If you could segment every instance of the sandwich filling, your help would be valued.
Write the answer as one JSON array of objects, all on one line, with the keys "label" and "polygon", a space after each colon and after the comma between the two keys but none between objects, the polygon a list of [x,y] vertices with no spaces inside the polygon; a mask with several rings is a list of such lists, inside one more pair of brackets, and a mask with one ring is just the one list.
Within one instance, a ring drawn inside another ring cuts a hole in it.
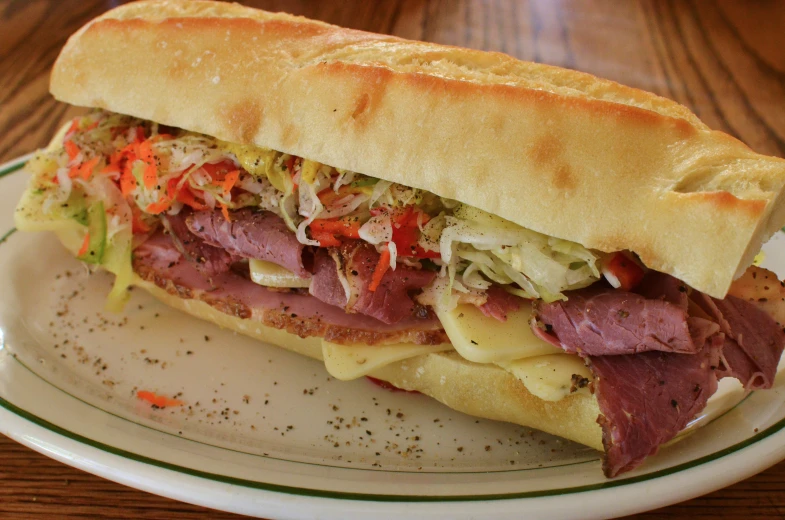
[{"label": "sandwich filling", "polygon": [[683,429],[704,407],[722,377],[736,377],[749,389],[770,388],[785,341],[785,334],[778,322],[785,294],[772,295],[771,286],[782,287],[773,274],[755,267],[724,301],[711,298],[669,276],[646,269],[626,252],[605,253],[532,231],[471,206],[426,192],[273,150],[224,142],[204,135],[104,111],[96,111],[74,120],[59,142],[33,157],[26,168],[34,175],[15,216],[20,229],[48,229],[79,235],[78,259],[113,271],[117,278],[108,305],[120,309],[135,275],[182,297],[200,299],[226,313],[298,334],[324,338],[325,359],[350,356],[350,347],[363,348],[365,368],[341,372],[346,378],[363,376],[379,363],[367,362],[374,345],[382,358],[393,359],[452,349],[471,362],[496,364],[519,378],[531,393],[549,401],[567,398],[574,392],[593,392],[599,403],[608,477],[632,469]]}]

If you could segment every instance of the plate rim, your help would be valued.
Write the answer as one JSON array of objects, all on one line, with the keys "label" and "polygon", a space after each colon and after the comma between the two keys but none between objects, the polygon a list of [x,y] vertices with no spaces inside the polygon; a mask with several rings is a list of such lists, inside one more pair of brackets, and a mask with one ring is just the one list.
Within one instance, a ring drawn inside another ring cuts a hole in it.
[{"label": "plate rim", "polygon": [[[185,477],[193,477],[208,482],[254,490],[303,498],[324,499],[343,501],[397,504],[418,503],[481,503],[516,502],[609,490],[616,488],[643,485],[673,475],[707,468],[716,463],[726,463],[740,458],[743,451],[749,448],[764,448],[774,441],[773,437],[785,428],[785,417],[767,428],[740,442],[717,451],[689,461],[656,471],[633,477],[610,480],[588,485],[546,490],[499,494],[471,495],[395,495],[351,493],[282,485],[243,479],[198,470],[165,462],[114,447],[62,428],[13,404],[0,395],[0,408],[31,425],[59,438],[67,439],[87,448],[98,450],[108,457],[119,459],[124,462],[143,465]],[[716,480],[706,479],[701,487],[697,487],[679,497],[670,497],[664,501],[655,501],[649,504],[665,505],[727,486],[774,465],[785,457],[785,450],[777,456],[746,465],[744,472],[716,476]],[[4,428],[0,424],[0,429],[11,438],[39,452],[72,466],[120,482],[118,477],[112,477],[91,467],[86,461],[82,462],[76,451],[68,451],[61,457],[55,457],[36,442],[36,437],[15,435],[11,428]],[[25,163],[33,154],[28,154],[0,164],[0,180],[22,170]],[[17,229],[13,228],[0,236],[0,244],[4,243]],[[186,497],[178,496],[172,498],[189,501]],[[31,371],[31,373],[46,383],[50,383]],[[156,493],[154,489],[145,487],[145,491]],[[133,486],[129,479],[121,483]],[[130,419],[118,418],[133,423]],[[641,508],[648,505],[640,503]]]}]

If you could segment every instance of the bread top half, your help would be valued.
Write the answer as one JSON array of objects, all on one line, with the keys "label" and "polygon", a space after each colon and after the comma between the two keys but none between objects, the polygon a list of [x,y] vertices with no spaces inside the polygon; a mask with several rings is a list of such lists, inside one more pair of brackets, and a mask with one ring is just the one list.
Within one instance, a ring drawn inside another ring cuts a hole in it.
[{"label": "bread top half", "polygon": [[603,251],[633,250],[648,267],[670,274],[715,297],[724,297],[733,278],[748,266],[764,241],[785,224],[785,160],[755,153],[733,137],[710,129],[685,107],[667,99],[580,72],[518,60],[506,55],[413,41],[347,29],[284,14],[274,14],[233,4],[204,1],[140,1],[119,7],[92,21],[71,37],[54,66],[50,87],[55,98],[75,105],[102,108],[210,135],[224,140],[261,146],[421,189],[478,207],[534,230]]}]

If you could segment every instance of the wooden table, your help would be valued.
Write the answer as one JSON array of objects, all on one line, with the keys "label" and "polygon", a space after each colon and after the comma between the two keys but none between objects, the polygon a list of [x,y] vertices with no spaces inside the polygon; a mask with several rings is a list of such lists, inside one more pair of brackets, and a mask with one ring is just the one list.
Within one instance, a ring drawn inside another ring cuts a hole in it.
[{"label": "wooden table", "polygon": [[[505,52],[520,58],[580,69],[669,97],[692,108],[709,126],[735,135],[760,152],[785,157],[785,2],[777,0],[750,2],[728,1],[588,0],[519,0],[388,0],[383,2],[298,0],[261,0],[247,3],[271,10],[284,10],[341,25],[411,38]],[[92,0],[0,0],[0,163],[44,145],[56,128],[78,111],[55,102],[47,93],[49,69],[69,34],[116,2]],[[42,518],[217,519],[240,518],[180,503],[121,486],[52,461],[0,436],[0,519]],[[785,518],[785,462],[755,477],[704,497],[635,517],[640,518]]]}]

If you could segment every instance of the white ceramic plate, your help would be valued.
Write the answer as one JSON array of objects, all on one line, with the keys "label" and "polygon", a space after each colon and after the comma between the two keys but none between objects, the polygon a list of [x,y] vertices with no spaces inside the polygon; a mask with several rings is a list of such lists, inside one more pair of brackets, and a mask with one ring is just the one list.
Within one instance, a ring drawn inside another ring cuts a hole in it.
[{"label": "white ceramic plate", "polygon": [[[600,518],[629,514],[685,500],[741,480],[785,458],[785,380],[780,376],[774,390],[756,393],[684,441],[664,449],[639,470],[614,480],[604,479],[596,451],[518,426],[475,419],[452,411],[421,395],[386,391],[365,380],[343,383],[330,378],[319,363],[261,344],[177,313],[137,290],[123,315],[104,313],[101,305],[112,280],[107,274],[92,274],[63,251],[52,235],[13,233],[13,208],[27,180],[19,159],[0,168],[0,431],[34,449],[63,462],[120,483],[187,502],[243,514],[280,518],[399,518],[404,514],[418,517],[479,518]],[[184,406],[155,409],[135,396],[140,389],[180,399]],[[779,234],[767,247],[769,266],[785,265],[785,235]]]}]

